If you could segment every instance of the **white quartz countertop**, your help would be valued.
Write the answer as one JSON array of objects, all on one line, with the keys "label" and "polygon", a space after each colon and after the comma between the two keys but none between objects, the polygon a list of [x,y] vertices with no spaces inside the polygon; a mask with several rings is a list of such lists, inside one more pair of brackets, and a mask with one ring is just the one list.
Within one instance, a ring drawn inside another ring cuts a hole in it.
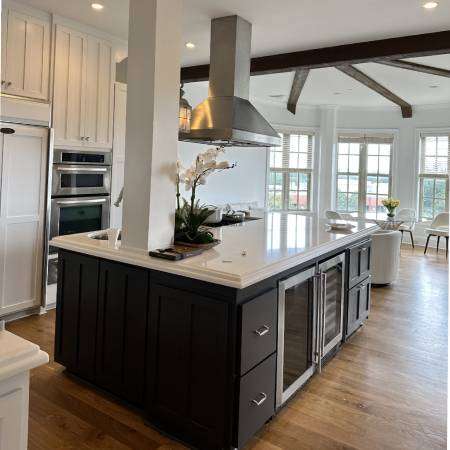
[{"label": "white quartz countertop", "polygon": [[175,262],[152,257],[145,254],[116,246],[108,241],[92,239],[85,233],[55,237],[50,244],[56,247],[77,252],[201,280],[235,288],[244,288],[317,257],[344,246],[373,233],[378,227],[372,223],[361,221],[350,222],[355,226],[350,232],[329,232],[326,221],[313,216],[283,213],[267,213],[263,219],[212,229],[211,230],[222,243],[198,256]]},{"label": "white quartz countertop", "polygon": [[13,376],[17,374],[31,369],[46,363],[49,361],[48,354],[40,350],[39,346],[7,331],[5,330],[0,331],[0,381]]}]

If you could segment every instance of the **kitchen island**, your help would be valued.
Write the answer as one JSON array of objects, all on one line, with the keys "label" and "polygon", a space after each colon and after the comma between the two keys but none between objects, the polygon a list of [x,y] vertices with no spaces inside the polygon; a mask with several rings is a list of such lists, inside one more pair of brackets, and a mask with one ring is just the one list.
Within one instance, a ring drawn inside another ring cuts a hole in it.
[{"label": "kitchen island", "polygon": [[329,232],[325,222],[313,216],[277,213],[270,213],[260,220],[220,228],[212,231],[223,243],[199,256],[176,262],[166,261],[123,249],[111,242],[92,238],[87,234],[63,236],[52,240],[51,245],[59,248],[59,268],[55,349],[55,360],[64,365],[68,371],[140,409],[151,424],[193,446],[203,449],[241,448],[255,433],[340,347],[368,316],[370,301],[370,235],[377,229],[372,223],[353,221],[354,229],[346,232]]}]

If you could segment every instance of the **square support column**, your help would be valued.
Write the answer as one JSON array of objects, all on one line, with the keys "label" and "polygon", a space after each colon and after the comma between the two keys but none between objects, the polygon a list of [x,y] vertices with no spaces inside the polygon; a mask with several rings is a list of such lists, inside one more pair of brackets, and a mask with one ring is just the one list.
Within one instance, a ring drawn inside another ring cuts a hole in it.
[{"label": "square support column", "polygon": [[181,47],[182,39],[182,0],[130,0],[129,32],[128,49],[126,145],[125,155],[122,248],[144,252],[152,249],[164,247],[172,243],[174,231],[175,195],[175,171],[177,157]]},{"label": "square support column", "polygon": [[337,107],[333,106],[321,107],[320,134],[321,134],[320,147],[319,174],[319,187],[318,198],[319,202],[318,207],[319,217],[324,217],[326,211],[334,208],[336,190],[335,186],[336,182],[335,176],[336,170],[335,166],[336,156],[336,137]]}]

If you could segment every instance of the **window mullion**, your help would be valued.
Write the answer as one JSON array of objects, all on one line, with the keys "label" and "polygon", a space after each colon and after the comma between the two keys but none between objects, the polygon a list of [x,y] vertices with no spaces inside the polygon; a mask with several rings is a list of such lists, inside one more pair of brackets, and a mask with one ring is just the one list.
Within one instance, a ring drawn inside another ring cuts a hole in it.
[{"label": "window mullion", "polygon": [[367,143],[365,142],[360,144],[360,156],[359,160],[360,164],[359,169],[359,183],[358,206],[358,216],[365,217],[366,192],[367,179]]}]

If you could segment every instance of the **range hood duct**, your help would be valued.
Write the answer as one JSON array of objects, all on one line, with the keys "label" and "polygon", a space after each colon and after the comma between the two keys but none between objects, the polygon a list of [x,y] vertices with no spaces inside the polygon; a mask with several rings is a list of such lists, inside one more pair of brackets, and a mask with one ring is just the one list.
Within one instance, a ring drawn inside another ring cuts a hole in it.
[{"label": "range hood duct", "polygon": [[250,147],[268,147],[281,145],[281,140],[278,134],[249,101],[250,68],[251,50],[251,24],[240,17],[235,15],[211,20],[211,34],[209,88],[208,98],[192,110],[191,121],[191,132],[179,134],[180,140],[191,142],[227,146]]}]

